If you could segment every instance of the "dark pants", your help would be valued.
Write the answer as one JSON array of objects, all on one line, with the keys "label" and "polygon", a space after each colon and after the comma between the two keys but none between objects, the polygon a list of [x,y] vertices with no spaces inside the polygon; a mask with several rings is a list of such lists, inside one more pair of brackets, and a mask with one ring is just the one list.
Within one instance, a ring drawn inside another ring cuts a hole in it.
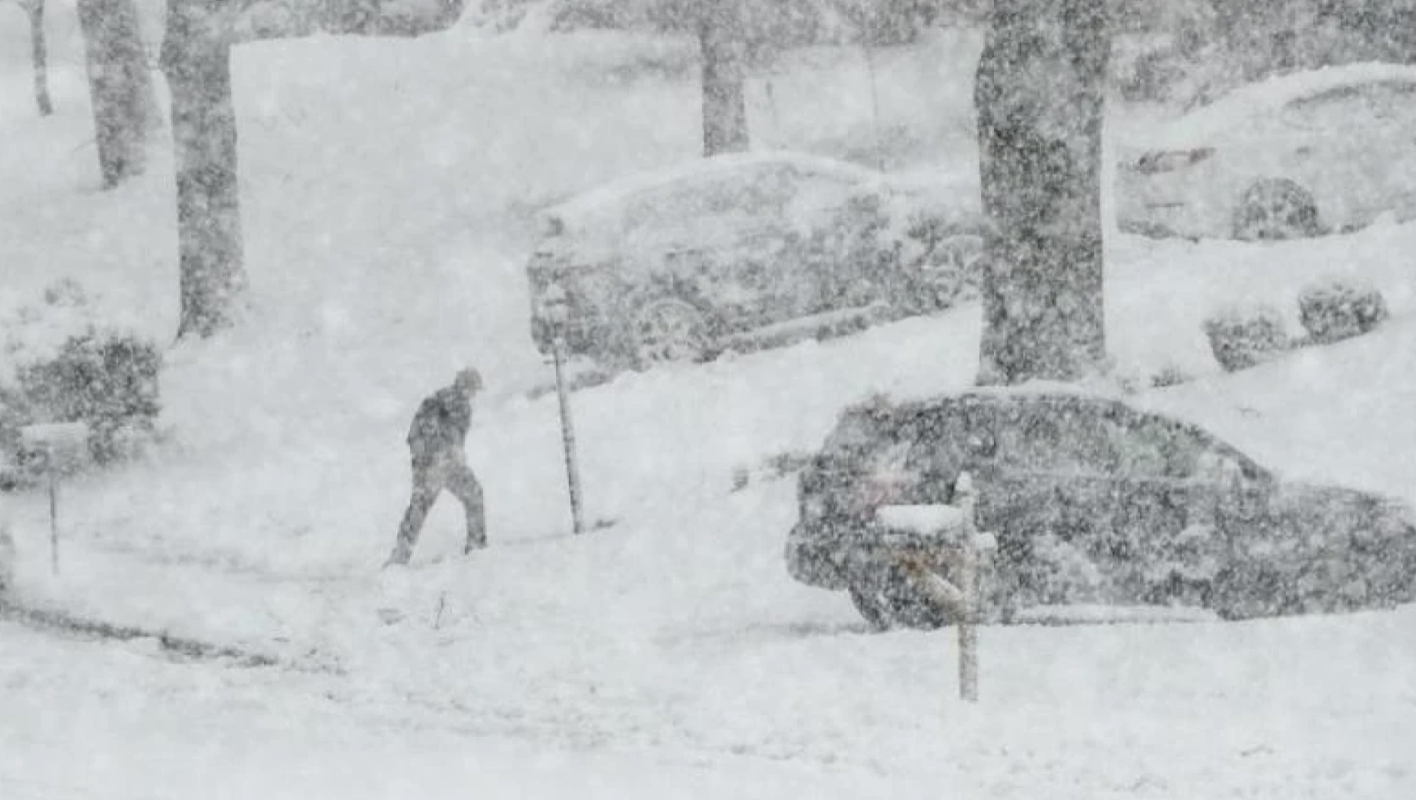
[{"label": "dark pants", "polygon": [[446,489],[460,501],[465,510],[467,535],[465,553],[486,546],[486,531],[482,489],[474,474],[465,462],[460,452],[448,450],[426,456],[414,455],[412,461],[413,487],[410,503],[401,523],[395,547],[387,562],[391,564],[408,564],[427,515],[442,490]]}]

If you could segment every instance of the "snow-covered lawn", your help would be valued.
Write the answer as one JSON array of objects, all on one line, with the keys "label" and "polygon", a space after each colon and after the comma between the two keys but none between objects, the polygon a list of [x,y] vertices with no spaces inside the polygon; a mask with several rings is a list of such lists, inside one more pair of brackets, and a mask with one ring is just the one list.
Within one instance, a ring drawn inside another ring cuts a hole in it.
[{"label": "snow-covered lawn", "polygon": [[[1403,798],[1416,794],[1416,610],[1232,624],[986,628],[982,634],[982,702],[970,707],[956,700],[952,634],[868,633],[845,597],[793,584],[781,555],[795,513],[793,481],[760,478],[734,493],[734,471],[819,445],[841,407],[873,391],[919,393],[970,384],[977,358],[978,308],[894,323],[848,338],[622,377],[573,397],[589,517],[617,523],[579,537],[570,536],[555,399],[523,397],[548,372],[530,345],[522,270],[528,208],[617,174],[693,156],[697,140],[693,80],[595,81],[595,72],[625,55],[612,38],[488,41],[459,32],[413,43],[320,39],[240,48],[237,64],[249,260],[255,303],[248,325],[224,338],[171,350],[163,387],[169,441],[148,460],[61,487],[61,574],[49,575],[47,501],[34,494],[3,498],[20,549],[19,592],[29,602],[280,654],[329,673],[171,665],[125,649],[53,642],[0,626],[0,798],[88,793],[110,798],[206,795],[204,774],[231,776],[226,796],[464,796],[596,796],[809,796]],[[1413,225],[1335,239],[1268,246],[1111,240],[1109,341],[1122,371],[1144,379],[1166,365],[1194,374],[1195,382],[1144,398],[1201,420],[1272,467],[1413,497],[1416,462]],[[0,169],[0,312],[65,274],[103,291],[114,313],[163,338],[175,328],[176,288],[168,166],[159,155],[148,179],[110,195],[94,191],[82,82],[56,82],[61,115],[45,122],[5,110]],[[492,548],[464,560],[453,501],[435,507],[412,569],[378,572],[407,497],[406,423],[418,400],[472,360],[489,379],[467,451],[486,488]],[[1218,374],[1199,327],[1204,314],[1233,299],[1277,301],[1296,320],[1295,295],[1306,281],[1330,273],[1361,276],[1383,288],[1394,316],[1379,333],[1232,376]],[[775,79],[774,98],[795,127],[764,128],[772,146],[806,146],[868,123],[869,97],[823,98],[819,74]],[[934,74],[928,51],[912,61],[897,52],[877,63],[886,86],[933,86],[948,124],[967,119],[967,76]],[[75,758],[93,775],[122,774],[109,789],[74,779]],[[541,756],[543,747],[608,753]]]}]

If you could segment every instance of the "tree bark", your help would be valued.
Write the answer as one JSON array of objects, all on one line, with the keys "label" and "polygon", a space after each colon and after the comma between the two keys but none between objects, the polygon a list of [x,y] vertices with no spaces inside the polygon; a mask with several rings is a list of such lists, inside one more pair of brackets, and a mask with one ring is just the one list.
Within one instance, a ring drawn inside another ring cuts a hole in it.
[{"label": "tree bark", "polygon": [[171,120],[176,178],[181,310],[178,337],[207,337],[233,324],[237,303],[246,286],[239,198],[237,133],[230,67],[231,44],[205,24],[213,7],[192,0],[169,0],[167,22],[160,58],[171,96]]},{"label": "tree bark", "polygon": [[746,151],[749,145],[743,71],[740,55],[740,46],[731,35],[732,27],[710,16],[700,24],[698,31],[702,57],[702,115],[704,156],[711,156],[722,153]]},{"label": "tree bark", "polygon": [[1103,290],[1102,219],[1100,209],[1102,125],[1105,82],[1110,43],[1105,0],[995,0],[975,82],[984,210],[992,223],[986,250],[983,285],[984,325],[980,356],[979,384],[1018,384],[1034,379],[1073,381],[1106,369]]},{"label": "tree bark", "polygon": [[31,38],[34,92],[39,113],[46,117],[54,112],[48,84],[47,59],[47,41],[44,29],[44,0],[28,0],[21,3],[28,17]]},{"label": "tree bark", "polygon": [[85,42],[86,61],[95,127],[95,138],[104,188],[113,188],[128,178],[142,173],[146,164],[147,134],[152,125],[151,113],[157,107],[153,86],[140,36],[137,10],[134,0],[78,0],[77,11]]}]

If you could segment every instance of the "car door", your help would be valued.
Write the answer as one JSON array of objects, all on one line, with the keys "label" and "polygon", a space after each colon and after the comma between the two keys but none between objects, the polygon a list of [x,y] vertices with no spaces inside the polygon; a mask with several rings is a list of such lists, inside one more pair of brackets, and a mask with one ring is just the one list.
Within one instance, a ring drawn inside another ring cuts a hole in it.
[{"label": "car door", "polygon": [[1174,420],[1124,407],[1116,417],[1117,464],[1114,485],[1117,500],[1113,528],[1113,567],[1126,596],[1133,602],[1164,603],[1176,602],[1203,603],[1204,587],[1226,555],[1227,542],[1215,520],[1219,490],[1202,472],[1202,458],[1216,446],[1198,430]]}]

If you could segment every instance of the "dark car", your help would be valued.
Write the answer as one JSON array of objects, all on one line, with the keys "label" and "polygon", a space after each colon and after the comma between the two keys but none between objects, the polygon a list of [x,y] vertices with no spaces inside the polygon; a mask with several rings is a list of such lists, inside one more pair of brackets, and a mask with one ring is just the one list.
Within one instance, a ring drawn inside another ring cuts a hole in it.
[{"label": "dark car", "polygon": [[1057,390],[982,389],[901,404],[881,399],[849,408],[799,479],[799,521],[789,535],[785,554],[790,575],[808,585],[849,592],[860,613],[876,626],[934,627],[945,623],[883,554],[876,511],[883,506],[951,503],[958,474],[966,470],[975,482],[980,530],[994,533],[998,546],[983,598],[986,618],[1006,622],[1039,605],[1200,606],[1229,619],[1392,606],[1416,600],[1416,536],[1411,509],[1398,500],[1338,487],[1285,482],[1233,447],[1193,425],[1146,411],[1115,398]]},{"label": "dark car", "polygon": [[550,353],[556,324],[552,308],[565,309],[564,339],[569,355],[583,355],[603,365],[641,368],[668,361],[696,361],[759,336],[764,341],[782,340],[783,326],[836,326],[851,313],[861,322],[945,309],[965,290],[973,264],[982,251],[984,225],[974,181],[935,174],[915,176],[888,175],[848,163],[798,153],[766,151],[720,155],[621,179],[586,192],[540,213],[540,238],[526,268],[531,301],[531,335],[541,353]]}]

